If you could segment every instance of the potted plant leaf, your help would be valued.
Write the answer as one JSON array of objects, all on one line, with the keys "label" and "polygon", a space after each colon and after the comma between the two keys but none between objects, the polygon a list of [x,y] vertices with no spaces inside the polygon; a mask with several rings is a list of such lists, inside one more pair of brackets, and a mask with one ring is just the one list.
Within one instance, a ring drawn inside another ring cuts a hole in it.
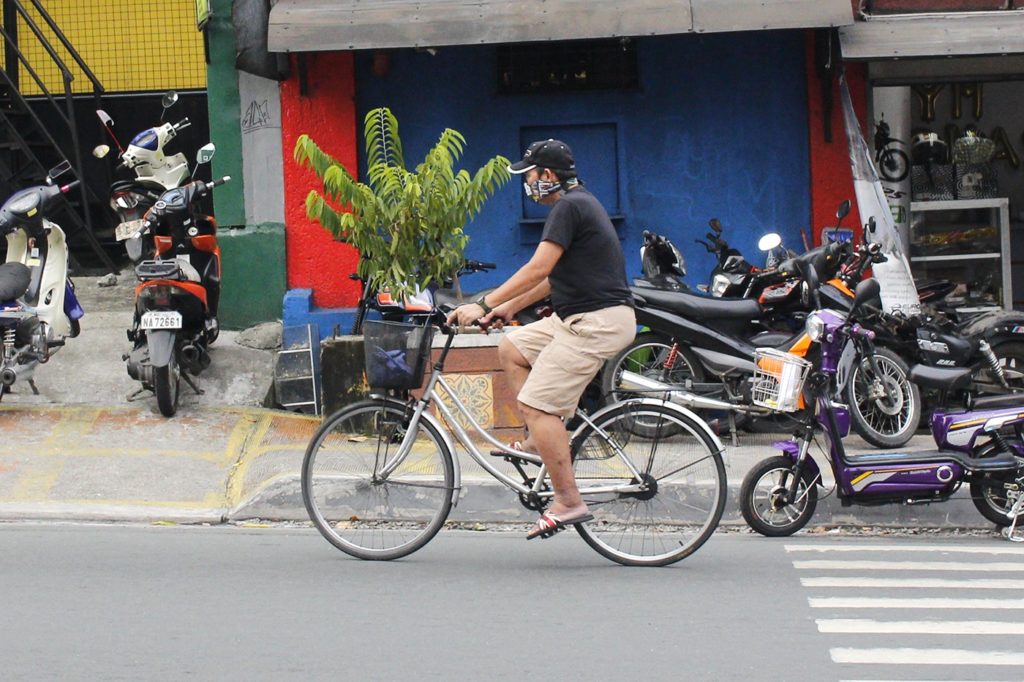
[{"label": "potted plant leaf", "polygon": [[464,261],[464,251],[469,238],[462,227],[478,214],[484,202],[510,178],[507,159],[499,155],[489,160],[472,175],[467,170],[454,168],[467,142],[459,131],[446,128],[421,162],[411,170],[406,167],[397,119],[387,107],[371,110],[365,117],[364,128],[368,182],[360,182],[345,167],[322,150],[308,134],[300,135],[294,147],[294,160],[312,169],[323,182],[323,192],[312,190],[306,198],[307,215],[328,230],[334,237],[355,247],[361,254],[357,274],[376,290],[389,290],[396,299],[403,299],[457,274]]}]

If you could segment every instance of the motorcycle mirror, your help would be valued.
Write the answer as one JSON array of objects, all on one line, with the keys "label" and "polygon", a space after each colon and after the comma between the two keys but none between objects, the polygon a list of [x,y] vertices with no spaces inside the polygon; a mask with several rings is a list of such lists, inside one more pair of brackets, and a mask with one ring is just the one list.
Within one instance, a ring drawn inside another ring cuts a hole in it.
[{"label": "motorcycle mirror", "polygon": [[782,243],[782,239],[780,235],[776,233],[768,233],[760,238],[758,245],[758,249],[761,251],[770,251],[779,247]]},{"label": "motorcycle mirror", "polygon": [[197,152],[196,160],[198,164],[209,163],[214,157],[216,149],[215,145],[211,142],[200,148]]},{"label": "motorcycle mirror", "polygon": [[812,298],[816,309],[822,308],[819,294],[819,282],[816,268],[811,264],[801,259],[796,259],[793,264],[795,270],[804,280]]},{"label": "motorcycle mirror", "polygon": [[164,93],[161,99],[161,104],[164,109],[167,109],[174,105],[178,101],[179,97],[177,92],[172,90]]},{"label": "motorcycle mirror", "polygon": [[101,144],[93,148],[92,154],[95,158],[100,159],[104,158],[108,155],[110,151],[110,146]]},{"label": "motorcycle mirror", "polygon": [[722,234],[721,233],[723,229],[719,219],[715,218],[709,219],[709,225],[713,231],[718,234]]},{"label": "motorcycle mirror", "polygon": [[876,230],[876,219],[872,216],[869,220],[866,227],[866,231],[873,235]]},{"label": "motorcycle mirror", "polygon": [[877,280],[873,278],[864,279],[856,285],[854,299],[850,313],[851,318],[858,307],[871,300],[878,298],[880,293],[880,286]]},{"label": "motorcycle mirror", "polygon": [[132,262],[137,262],[141,260],[143,247],[143,238],[138,234],[125,241],[126,250],[129,257]]},{"label": "motorcycle mirror", "polygon": [[50,169],[47,173],[47,184],[52,184],[52,181],[61,175],[71,170],[71,165],[69,161],[65,160]]},{"label": "motorcycle mirror", "polygon": [[114,121],[111,116],[101,109],[96,111],[96,113],[101,122],[105,127],[110,128],[114,126]]},{"label": "motorcycle mirror", "polygon": [[847,199],[839,205],[836,214],[837,219],[841,220],[847,216],[850,212],[851,208],[851,202]]}]

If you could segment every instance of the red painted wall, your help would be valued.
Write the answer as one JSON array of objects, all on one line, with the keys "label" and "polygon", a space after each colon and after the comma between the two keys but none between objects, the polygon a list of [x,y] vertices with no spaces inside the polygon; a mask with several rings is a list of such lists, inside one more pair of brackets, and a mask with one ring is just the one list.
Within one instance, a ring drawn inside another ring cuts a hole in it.
[{"label": "red painted wall", "polygon": [[[811,219],[813,244],[819,244],[821,228],[836,224],[835,212],[840,203],[848,198],[852,204],[851,214],[843,220],[843,226],[855,228],[855,238],[859,240],[861,223],[857,209],[842,110],[842,103],[837,79],[832,83],[831,143],[826,142],[824,132],[822,86],[815,67],[814,32],[807,31],[808,130],[810,135]],[[863,122],[866,117],[866,82],[865,65],[857,63],[845,63],[845,69],[853,103],[863,130]]]},{"label": "red painted wall", "polygon": [[358,254],[352,247],[333,240],[332,236],[317,223],[305,217],[305,199],[311,189],[322,190],[322,185],[312,171],[298,165],[293,159],[295,140],[306,132],[324,149],[354,174],[357,169],[357,131],[354,92],[354,59],[349,51],[329,53],[309,53],[306,59],[307,96],[300,96],[297,57],[293,56],[292,77],[281,84],[282,141],[284,157],[284,184],[288,289],[312,288],[315,306],[333,308],[355,306],[359,295],[358,283],[348,279],[356,270]]}]

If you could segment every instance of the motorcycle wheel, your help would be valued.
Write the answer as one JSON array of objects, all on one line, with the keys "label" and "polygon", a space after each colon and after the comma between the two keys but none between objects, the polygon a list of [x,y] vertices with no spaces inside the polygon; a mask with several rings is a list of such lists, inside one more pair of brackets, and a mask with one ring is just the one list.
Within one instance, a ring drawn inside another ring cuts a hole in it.
[{"label": "motorcycle wheel", "polygon": [[[1011,520],[1007,514],[1015,503],[1018,496],[1024,493],[1020,490],[1012,491],[1005,488],[1006,484],[1015,484],[1014,480],[988,476],[972,480],[970,484],[970,491],[973,503],[977,509],[984,517],[998,526],[1005,527],[1010,525]],[[1024,522],[1024,513],[1018,515],[1018,523]]]},{"label": "motorcycle wheel", "polygon": [[180,371],[175,353],[172,353],[168,365],[164,367],[153,367],[154,388],[159,410],[164,417],[173,417],[178,405],[180,381]]},{"label": "motorcycle wheel", "polygon": [[864,440],[878,448],[893,448],[900,447],[908,442],[917,430],[921,416],[921,399],[918,387],[908,379],[909,371],[905,362],[893,352],[884,348],[875,348],[875,357],[881,375],[880,380],[894,397],[873,398],[869,397],[870,381],[867,375],[871,373],[870,368],[862,362],[855,362],[845,389],[853,428]]},{"label": "motorcycle wheel", "polygon": [[[1007,515],[1020,495],[1024,494],[1024,490],[1008,490],[1005,486],[1014,484],[1022,472],[1019,466],[1016,473],[1000,477],[991,474],[971,479],[970,490],[972,501],[979,512],[988,520],[1001,527],[1006,527],[1010,525],[1011,520]],[[995,443],[990,442],[974,453],[974,457],[981,458],[994,455],[1000,451]],[[1004,439],[1010,447],[1019,449],[1023,447],[1020,433],[1012,434],[1004,433]],[[1018,515],[1018,523],[1024,522],[1024,518]]]},{"label": "motorcycle wheel", "polygon": [[[618,390],[622,372],[628,370],[649,378],[675,385],[685,384],[686,380],[703,381],[704,376],[702,367],[688,348],[678,345],[678,352],[673,366],[666,374],[665,362],[668,358],[672,345],[671,339],[655,332],[645,332],[640,334],[624,349],[607,361],[601,372],[601,391],[608,404],[638,397],[644,397],[643,395]],[[635,426],[635,434],[640,437],[652,439],[655,435],[654,425],[645,425],[639,418]],[[660,436],[673,435],[661,432]]]},{"label": "motorcycle wheel", "polygon": [[[1005,369],[1010,369],[1016,372],[1024,374],[1024,343],[1011,341],[1008,341],[993,347],[993,353]],[[1024,379],[1008,380],[1011,389],[1019,390],[1024,389]]]},{"label": "motorcycle wheel", "polygon": [[814,514],[818,498],[817,485],[813,480],[810,472],[805,469],[797,486],[795,502],[788,500],[788,487],[794,475],[794,462],[786,456],[777,456],[762,461],[748,472],[742,483],[740,493],[740,507],[743,518],[752,529],[765,536],[772,537],[788,536],[803,528]]}]

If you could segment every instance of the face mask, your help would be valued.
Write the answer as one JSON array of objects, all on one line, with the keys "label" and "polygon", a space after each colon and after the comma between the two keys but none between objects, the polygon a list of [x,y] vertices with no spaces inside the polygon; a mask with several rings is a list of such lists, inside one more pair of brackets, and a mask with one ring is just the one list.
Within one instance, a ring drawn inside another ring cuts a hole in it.
[{"label": "face mask", "polygon": [[538,202],[543,198],[557,191],[561,188],[561,184],[557,182],[551,182],[538,179],[531,183],[524,183],[525,194],[536,202]]}]

